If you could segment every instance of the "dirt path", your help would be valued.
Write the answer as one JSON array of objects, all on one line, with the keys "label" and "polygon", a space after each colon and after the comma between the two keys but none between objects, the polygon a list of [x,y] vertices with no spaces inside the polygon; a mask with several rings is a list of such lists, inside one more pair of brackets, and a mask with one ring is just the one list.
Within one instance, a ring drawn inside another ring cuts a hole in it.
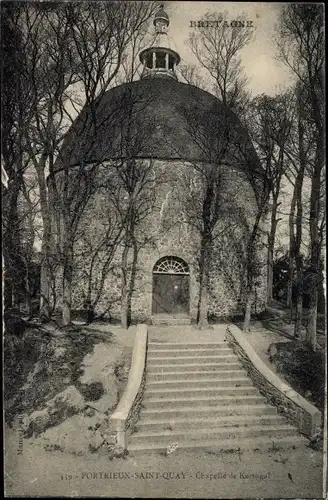
[{"label": "dirt path", "polygon": [[6,481],[6,495],[32,496],[56,496],[63,497],[76,496],[107,497],[172,498],[176,497],[195,498],[318,498],[322,497],[322,454],[304,447],[286,452],[277,450],[265,453],[258,452],[238,454],[218,453],[215,449],[201,450],[195,452],[178,450],[168,456],[153,454],[129,456],[124,459],[114,459],[110,461],[107,457],[94,454],[83,456],[75,456],[59,452],[48,452],[37,446],[30,440],[24,440],[22,455],[17,454],[18,442],[18,435],[11,431],[7,434],[5,459]]}]

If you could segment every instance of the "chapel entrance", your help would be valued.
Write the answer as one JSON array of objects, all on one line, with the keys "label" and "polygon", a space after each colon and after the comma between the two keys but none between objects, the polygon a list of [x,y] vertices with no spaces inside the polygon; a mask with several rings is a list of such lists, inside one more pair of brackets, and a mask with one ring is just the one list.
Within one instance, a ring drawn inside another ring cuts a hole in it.
[{"label": "chapel entrance", "polygon": [[189,315],[189,268],[185,261],[177,257],[167,256],[159,260],[155,265],[153,271],[153,284],[152,307],[152,314]]}]

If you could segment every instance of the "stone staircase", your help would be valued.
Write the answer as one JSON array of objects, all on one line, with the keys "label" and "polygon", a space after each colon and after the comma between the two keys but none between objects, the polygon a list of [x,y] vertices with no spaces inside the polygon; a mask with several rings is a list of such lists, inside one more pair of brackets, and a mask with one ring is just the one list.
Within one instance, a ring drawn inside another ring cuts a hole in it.
[{"label": "stone staircase", "polygon": [[189,315],[183,314],[169,315],[171,314],[156,314],[151,317],[151,324],[154,325],[190,325],[191,323],[191,319]]},{"label": "stone staircase", "polygon": [[146,374],[146,386],[139,420],[129,442],[128,451],[165,451],[169,445],[176,443],[179,448],[198,448],[215,447],[221,450],[241,449],[250,450],[259,448],[277,446],[281,448],[294,447],[307,441],[299,434],[296,428],[288,424],[284,417],[278,415],[275,407],[269,405],[254,386],[237,357],[224,341],[212,343],[198,343],[148,342]]}]

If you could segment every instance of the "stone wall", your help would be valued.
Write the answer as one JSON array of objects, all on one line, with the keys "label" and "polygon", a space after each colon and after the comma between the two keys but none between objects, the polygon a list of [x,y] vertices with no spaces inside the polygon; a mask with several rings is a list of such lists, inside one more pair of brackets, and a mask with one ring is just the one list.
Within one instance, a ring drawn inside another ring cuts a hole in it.
[{"label": "stone wall", "polygon": [[319,432],[322,420],[321,412],[284,382],[267,367],[252,348],[245,338],[245,334],[234,325],[227,326],[226,339],[233,350],[238,356],[249,375],[262,394],[267,399],[268,403],[272,404],[277,407],[279,413],[282,413],[291,424],[298,428],[301,433],[310,438]]},{"label": "stone wall", "polygon": [[[202,200],[200,196],[202,179],[193,166],[179,161],[155,161],[153,167],[160,182],[152,200],[152,209],[149,214],[137,228],[138,252],[135,273],[135,282],[132,298],[132,322],[148,322],[152,314],[152,271],[156,261],[162,257],[170,255],[184,259],[190,268],[190,316],[196,319],[199,294],[199,271],[198,262],[200,251],[200,237],[197,228],[202,224],[201,215]],[[253,190],[243,173],[226,168],[222,177],[222,215],[216,227],[215,231],[208,303],[209,315],[214,318],[228,317],[242,312],[245,301],[245,244],[248,231],[254,218],[256,204]],[[111,224],[115,226],[117,211],[103,186],[89,202],[79,228],[79,236],[75,242],[72,299],[73,309],[83,309],[91,275],[92,295],[93,299],[102,280],[102,271],[111,250],[110,244],[115,235],[115,228],[108,238],[108,245],[104,244],[96,259],[92,261],[95,250],[102,240],[106,241],[106,232]],[[121,276],[120,268],[123,245],[118,245],[108,268],[95,312],[116,319],[120,318]],[[263,262],[263,275],[257,287],[256,300],[256,311],[259,312],[266,307],[266,275],[265,271],[266,253],[265,247],[258,253]],[[110,177],[111,167],[110,163],[98,173],[103,178]],[[129,278],[133,268],[132,249],[129,256]],[[62,293],[58,289],[58,298]]]},{"label": "stone wall", "polygon": [[126,421],[126,425],[125,429],[129,436],[133,432],[137,422],[139,419],[140,412],[143,399],[145,390],[146,376],[146,370],[144,370],[142,378],[138,392],[135,398],[132,406]]},{"label": "stone wall", "polygon": [[137,327],[128,382],[126,388],[115,412],[111,415],[108,433],[111,435],[111,442],[114,443],[118,450],[126,450],[128,447],[128,438],[133,430],[138,419],[144,392],[146,374],[145,370],[146,366],[147,344],[147,325],[140,323]]}]

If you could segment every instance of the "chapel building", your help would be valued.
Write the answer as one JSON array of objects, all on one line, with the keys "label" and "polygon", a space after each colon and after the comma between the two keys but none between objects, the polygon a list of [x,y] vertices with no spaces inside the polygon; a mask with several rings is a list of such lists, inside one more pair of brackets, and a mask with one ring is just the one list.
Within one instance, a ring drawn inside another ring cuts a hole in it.
[{"label": "chapel building", "polygon": [[[257,192],[261,183],[261,166],[248,134],[236,115],[212,94],[178,80],[177,69],[181,59],[168,33],[170,21],[166,12],[161,8],[154,17],[155,42],[139,54],[143,70],[140,80],[118,86],[102,94],[92,109],[84,109],[71,130],[69,141],[64,145],[69,161],[72,183],[82,168],[94,169],[97,187],[92,193],[80,222],[74,250],[72,309],[83,309],[86,300],[94,304],[95,314],[119,319],[122,299],[122,265],[127,263],[125,279],[130,303],[131,322],[157,323],[164,318],[188,323],[197,320],[201,279],[202,237],[207,220],[217,219],[212,229],[211,256],[208,266],[208,319],[230,318],[243,313],[246,295],[246,275],[245,260],[247,240],[257,209]],[[258,242],[257,259],[261,272],[257,278],[254,307],[258,313],[266,308],[266,252],[261,237]],[[204,207],[204,192],[211,203]]]}]

